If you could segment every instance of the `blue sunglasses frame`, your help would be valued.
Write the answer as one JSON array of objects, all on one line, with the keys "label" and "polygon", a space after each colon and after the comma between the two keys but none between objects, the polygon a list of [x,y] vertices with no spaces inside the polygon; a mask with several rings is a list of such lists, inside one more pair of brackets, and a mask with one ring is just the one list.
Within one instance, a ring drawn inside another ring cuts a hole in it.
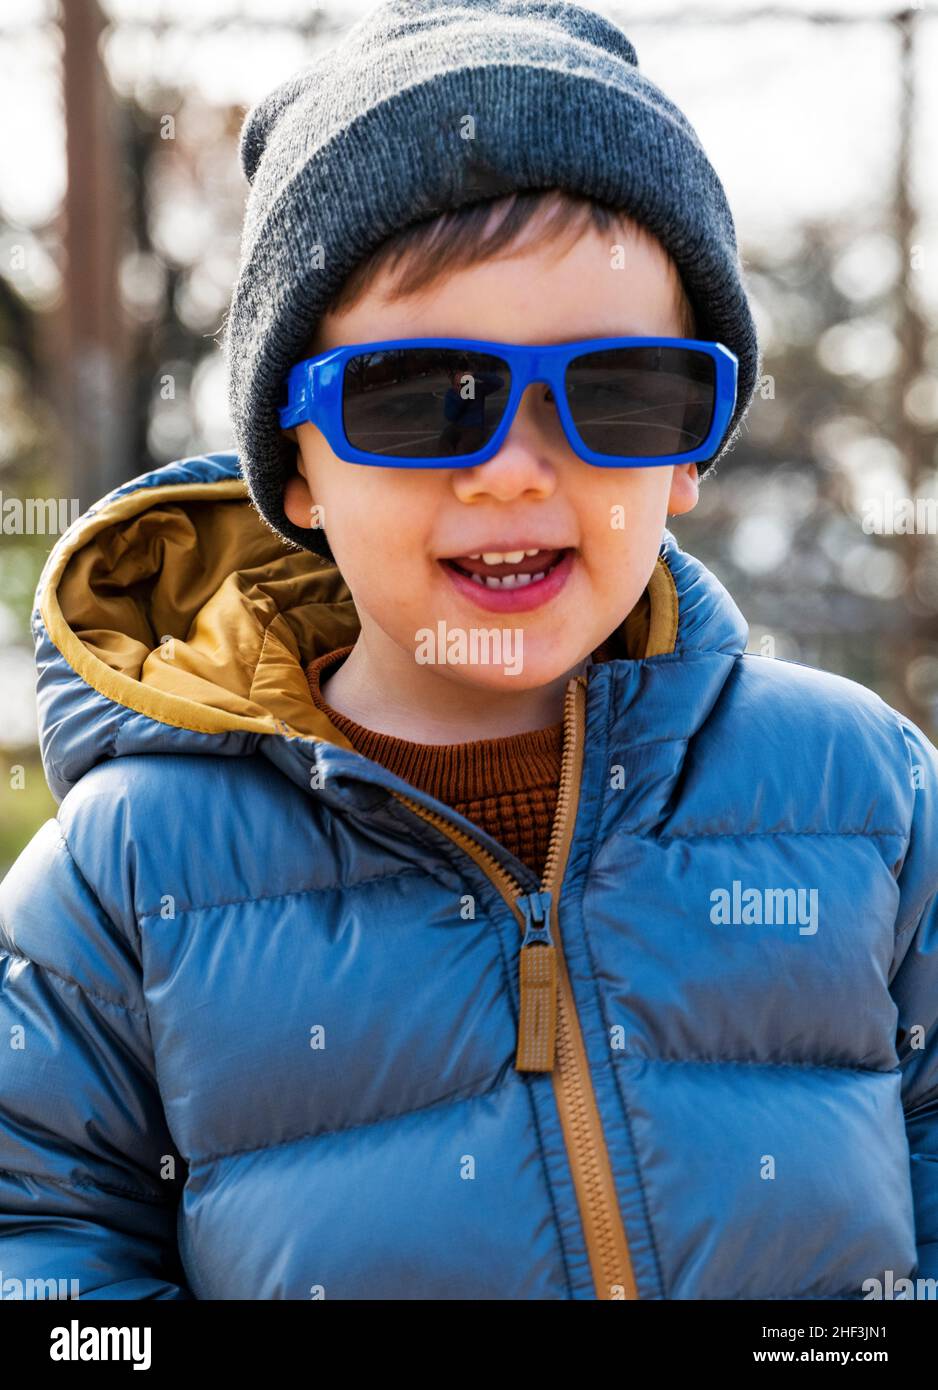
[{"label": "blue sunglasses frame", "polygon": [[[704,461],[714,456],[722,443],[736,403],[738,368],[738,357],[721,343],[703,340],[671,337],[614,337],[587,339],[555,345],[526,345],[475,339],[434,337],[397,339],[345,345],[294,364],[284,381],[286,403],[278,407],[281,427],[285,429],[310,421],[322,431],[333,453],[348,462],[374,466],[420,468],[476,467],[492,458],[503,446],[525,389],[533,382],[543,382],[551,388],[565,434],[573,450],[588,463],[603,467],[652,467]],[[423,458],[377,454],[357,449],[346,437],[343,416],[343,383],[345,366],[350,359],[369,353],[406,348],[443,348],[484,353],[503,359],[511,372],[511,384],[502,419],[489,441],[474,453]],[[697,448],[678,454],[647,456],[620,456],[592,451],[580,437],[570,411],[565,388],[565,372],[571,361],[582,355],[624,347],[655,347],[694,349],[707,355],[715,365],[715,400],[708,436]]]}]

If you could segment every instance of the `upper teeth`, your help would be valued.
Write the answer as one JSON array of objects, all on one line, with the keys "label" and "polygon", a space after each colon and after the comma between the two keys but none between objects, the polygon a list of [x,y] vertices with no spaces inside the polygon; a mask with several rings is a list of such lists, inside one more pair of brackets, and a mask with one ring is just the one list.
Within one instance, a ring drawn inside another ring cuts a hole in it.
[{"label": "upper teeth", "polygon": [[487,552],[471,554],[466,558],[477,559],[482,559],[485,563],[493,565],[503,563],[509,563],[513,564],[520,563],[524,558],[539,554],[539,549],[530,549],[528,550],[518,550],[510,552]]}]

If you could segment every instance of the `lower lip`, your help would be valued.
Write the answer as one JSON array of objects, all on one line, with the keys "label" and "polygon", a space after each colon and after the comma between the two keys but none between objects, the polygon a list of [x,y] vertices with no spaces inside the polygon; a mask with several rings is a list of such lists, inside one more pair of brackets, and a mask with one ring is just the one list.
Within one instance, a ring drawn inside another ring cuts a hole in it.
[{"label": "lower lip", "polygon": [[526,611],[538,608],[551,601],[564,587],[574,566],[576,553],[573,549],[568,549],[558,564],[541,579],[519,588],[500,590],[481,585],[442,561],[438,562],[458,592],[464,595],[478,606],[488,611],[504,613]]}]

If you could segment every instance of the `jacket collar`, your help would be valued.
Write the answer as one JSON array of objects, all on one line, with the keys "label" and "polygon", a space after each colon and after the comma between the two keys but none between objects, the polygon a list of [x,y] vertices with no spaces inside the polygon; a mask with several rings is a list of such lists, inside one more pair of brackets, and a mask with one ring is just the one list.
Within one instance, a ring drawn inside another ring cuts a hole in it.
[{"label": "jacket collar", "polygon": [[[414,790],[356,752],[310,700],[304,667],[314,656],[354,641],[360,628],[351,595],[335,566],[289,546],[259,519],[249,500],[235,453],[219,453],[180,461],[130,481],[93,505],[59,538],[42,569],[34,610],[41,748],[49,785],[59,799],[90,767],[106,758],[145,752],[243,754],[261,751],[306,791],[318,767],[323,797],[353,797],[364,807],[385,797],[390,786]],[[690,731],[705,717],[735,656],[744,649],[749,631],[737,608],[716,577],[684,552],[666,529],[655,573],[646,591],[644,624],[637,606],[617,634],[622,655],[588,665],[588,706],[609,721],[625,721],[630,740]]]}]

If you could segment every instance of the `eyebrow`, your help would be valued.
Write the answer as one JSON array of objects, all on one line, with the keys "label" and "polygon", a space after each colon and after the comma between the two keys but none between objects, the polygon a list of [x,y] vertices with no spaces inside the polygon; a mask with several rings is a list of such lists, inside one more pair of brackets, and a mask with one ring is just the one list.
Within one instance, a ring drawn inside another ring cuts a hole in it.
[{"label": "eyebrow", "polygon": [[[545,345],[563,346],[578,342],[618,337],[679,337],[684,336],[679,334],[661,334],[639,329],[633,325],[628,325],[615,331],[597,332],[585,332],[566,334]],[[483,334],[447,334],[443,333],[429,334],[408,333],[388,340],[406,342],[411,339],[426,337],[448,339],[458,343],[469,338],[484,342],[511,342],[511,339],[493,338]],[[312,356],[346,347],[355,346],[355,341],[339,343],[326,347],[320,347],[317,351],[306,354]]]},{"label": "eyebrow", "polygon": [[628,325],[615,331],[604,331],[589,333],[578,333],[567,335],[556,340],[557,345],[562,345],[593,338],[667,336],[665,335],[657,335],[639,329],[633,325]]}]

